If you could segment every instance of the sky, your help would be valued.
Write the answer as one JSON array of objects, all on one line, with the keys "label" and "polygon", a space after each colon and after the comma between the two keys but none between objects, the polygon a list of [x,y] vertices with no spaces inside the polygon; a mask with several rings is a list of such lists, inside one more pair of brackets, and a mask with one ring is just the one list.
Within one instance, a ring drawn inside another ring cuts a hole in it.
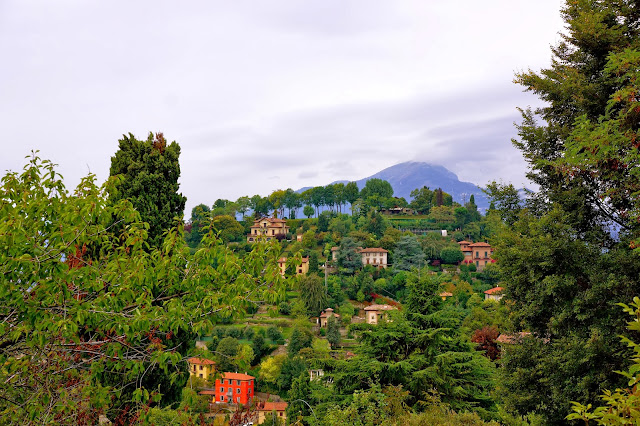
[{"label": "sky", "polygon": [[558,44],[563,26],[560,0],[427,1],[423,0],[296,0],[172,1],[0,0],[0,144],[0,171],[20,171],[32,149],[56,163],[69,189],[91,172],[102,182],[108,177],[110,161],[123,134],[130,133],[143,140],[151,132],[163,132],[167,140],[180,143],[181,191],[187,198],[186,212],[199,203],[210,205],[218,198],[234,200],[243,195],[267,195],[277,189],[324,185],[337,180],[358,180],[403,161],[423,161],[444,166],[464,180],[482,186],[494,179],[526,186],[526,164],[510,140],[517,136],[518,107],[541,106],[540,100],[512,82],[516,73],[550,66],[552,45]]}]

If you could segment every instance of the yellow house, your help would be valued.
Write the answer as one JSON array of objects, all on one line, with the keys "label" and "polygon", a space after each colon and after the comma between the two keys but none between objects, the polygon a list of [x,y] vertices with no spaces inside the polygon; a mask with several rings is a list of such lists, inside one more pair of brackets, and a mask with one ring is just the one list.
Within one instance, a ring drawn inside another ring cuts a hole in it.
[{"label": "yellow house", "polygon": [[275,218],[264,218],[254,221],[254,224],[250,228],[250,233],[247,237],[247,242],[254,242],[262,238],[266,239],[268,241],[274,238],[280,239],[285,238],[290,228],[283,219]]},{"label": "yellow house", "polygon": [[396,308],[390,305],[383,305],[375,304],[369,306],[364,309],[365,310],[366,322],[369,324],[377,324],[382,321],[386,319],[387,314],[386,312],[391,310],[395,310]]},{"label": "yellow house", "polygon": [[275,412],[277,417],[283,420],[283,424],[286,424],[286,420],[287,418],[286,413],[286,409],[289,403],[283,402],[262,402],[257,404],[258,416],[258,424],[261,424],[265,422],[266,418],[270,413]]},{"label": "yellow house", "polygon": [[[296,275],[306,275],[309,270],[309,257],[302,257],[302,263],[296,267]],[[286,268],[286,264],[287,258],[283,257],[278,260],[279,268],[283,277],[285,276]]]},{"label": "yellow house", "polygon": [[329,318],[333,316],[337,323],[340,319],[340,315],[335,313],[333,309],[331,308],[326,308],[321,314],[319,318],[320,327],[322,328],[327,327]]},{"label": "yellow house", "polygon": [[192,357],[187,360],[189,365],[189,371],[191,376],[202,378],[208,380],[209,376],[215,372],[215,362],[211,360],[196,357]]}]

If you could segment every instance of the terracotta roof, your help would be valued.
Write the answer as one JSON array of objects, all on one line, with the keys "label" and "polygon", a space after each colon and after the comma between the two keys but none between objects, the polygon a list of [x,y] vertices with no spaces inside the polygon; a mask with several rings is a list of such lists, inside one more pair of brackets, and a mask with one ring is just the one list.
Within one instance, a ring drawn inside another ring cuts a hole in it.
[{"label": "terracotta roof", "polygon": [[470,244],[470,247],[491,247],[490,244],[489,244],[485,242],[478,242],[476,243]]},{"label": "terracotta roof", "polygon": [[199,392],[200,395],[215,395],[215,390],[211,389],[206,389]]},{"label": "terracotta roof", "polygon": [[288,403],[286,402],[264,402],[258,406],[258,410],[261,411],[267,411],[269,412],[274,411],[284,411],[288,407]]},{"label": "terracotta roof", "polygon": [[334,316],[339,318],[340,316],[340,315],[335,313],[332,308],[327,308],[326,310],[321,313],[320,318],[327,318],[330,314]]},{"label": "terracotta roof", "polygon": [[512,334],[500,334],[495,340],[495,342],[499,343],[508,344],[512,344],[516,343],[521,340],[525,337],[529,336],[532,334],[529,332],[518,332],[520,333]]},{"label": "terracotta roof", "polygon": [[465,244],[470,245],[468,244],[472,244],[474,243],[464,240],[457,243],[461,245]]},{"label": "terracotta roof", "polygon": [[202,365],[215,365],[215,362],[211,360],[195,357],[191,357],[193,358],[188,358],[187,362],[191,364]]},{"label": "terracotta roof", "polygon": [[222,373],[222,377],[223,379],[242,380],[252,380],[256,379],[252,376],[245,374],[239,373],[225,372],[227,373]]},{"label": "terracotta roof", "polygon": [[382,248],[366,248],[359,251],[362,253],[373,252],[388,253],[388,251]]},{"label": "terracotta roof", "polygon": [[453,296],[453,294],[449,292],[443,292],[438,295],[441,297],[449,297]]},{"label": "terracotta roof", "polygon": [[339,247],[333,247],[332,246],[331,251],[335,251],[339,250]]},{"label": "terracotta roof", "polygon": [[490,295],[503,293],[502,292],[504,289],[501,287],[494,287],[494,288],[487,290],[483,293]]},{"label": "terracotta roof", "polygon": [[279,259],[278,262],[279,263],[285,263],[287,259],[286,257],[283,257]]},{"label": "terracotta roof", "polygon": [[364,309],[366,311],[377,311],[388,310],[392,310],[396,309],[396,308],[390,305],[385,304],[385,305],[374,304],[369,306]]}]

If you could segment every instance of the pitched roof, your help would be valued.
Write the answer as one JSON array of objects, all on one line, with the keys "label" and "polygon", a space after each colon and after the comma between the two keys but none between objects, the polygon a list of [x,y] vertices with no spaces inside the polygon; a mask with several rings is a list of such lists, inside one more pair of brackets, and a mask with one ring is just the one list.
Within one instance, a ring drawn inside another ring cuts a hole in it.
[{"label": "pitched roof", "polygon": [[256,379],[252,376],[246,374],[229,372],[222,373],[222,379],[243,380],[252,380]]},{"label": "pitched roof", "polygon": [[214,389],[206,389],[199,392],[200,395],[215,395],[215,393],[216,393]]},{"label": "pitched roof", "polygon": [[340,316],[340,315],[335,313],[332,308],[327,308],[326,310],[321,313],[320,318],[326,318],[331,315],[339,318]]},{"label": "pitched roof", "polygon": [[466,245],[472,244],[474,243],[464,240],[463,241],[459,241],[458,244],[461,245],[468,244]]},{"label": "pitched roof", "polygon": [[485,242],[478,242],[476,243],[470,244],[470,247],[491,247],[490,244],[489,244]]},{"label": "pitched roof", "polygon": [[286,402],[264,402],[258,406],[258,410],[261,411],[267,411],[269,412],[274,411],[284,411],[288,407],[288,403]]},{"label": "pitched roof", "polygon": [[441,297],[449,297],[453,296],[453,294],[449,292],[443,292],[438,295]]},{"label": "pitched roof", "polygon": [[495,342],[499,343],[508,344],[512,344],[516,343],[520,341],[525,337],[529,336],[532,334],[529,332],[518,332],[520,333],[510,334],[500,334],[495,340]]},{"label": "pitched roof", "polygon": [[378,248],[380,247],[376,248],[366,248],[359,251],[362,253],[373,252],[388,253],[388,251],[382,248]]},{"label": "pitched roof", "polygon": [[490,295],[503,293],[502,292],[504,289],[501,287],[495,287],[488,290],[484,291],[484,293]]},{"label": "pitched roof", "polygon": [[390,305],[385,304],[385,305],[374,304],[364,308],[365,311],[375,311],[392,310],[396,309],[396,308]]},{"label": "pitched roof", "polygon": [[196,357],[192,357],[187,359],[188,363],[192,364],[201,365],[215,365],[215,361],[210,360]]}]

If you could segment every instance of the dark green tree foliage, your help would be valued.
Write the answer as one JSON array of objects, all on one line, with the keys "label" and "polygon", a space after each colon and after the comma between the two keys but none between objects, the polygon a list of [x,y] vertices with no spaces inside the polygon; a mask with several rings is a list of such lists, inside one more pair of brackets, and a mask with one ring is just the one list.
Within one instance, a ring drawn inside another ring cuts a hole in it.
[{"label": "dark green tree foliage", "polygon": [[185,239],[190,247],[195,248],[200,244],[202,237],[207,233],[205,228],[209,222],[209,216],[210,210],[208,206],[204,204],[200,204],[192,208],[191,217],[187,225],[185,225]]},{"label": "dark green tree foliage", "polygon": [[498,211],[503,221],[509,225],[512,225],[517,219],[520,212],[523,207],[523,203],[517,189],[511,184],[503,184],[493,181],[483,190],[487,195],[495,209]]},{"label": "dark green tree foliage", "polygon": [[460,315],[451,312],[440,310],[442,302],[438,294],[439,284],[429,277],[418,278],[412,273],[409,284],[409,296],[402,312],[391,313],[390,321],[383,321],[375,326],[356,325],[361,345],[361,355],[353,360],[330,362],[326,369],[333,379],[334,387],[339,394],[348,395],[359,389],[368,389],[372,381],[382,386],[399,385],[410,391],[409,403],[413,404],[430,397],[429,392],[436,391],[443,402],[457,409],[489,410],[494,405],[490,397],[492,364],[478,352],[459,331]]},{"label": "dark green tree foliage", "polygon": [[291,356],[297,354],[300,350],[304,348],[311,347],[312,341],[312,336],[307,330],[303,330],[299,328],[294,328],[294,329],[289,340],[288,348],[288,352]]},{"label": "dark green tree foliage", "polygon": [[308,313],[315,315],[320,315],[320,313],[325,307],[327,300],[327,295],[325,286],[323,281],[317,274],[308,274],[300,279],[299,286],[300,294],[300,298],[304,303]]},{"label": "dark green tree foliage", "polygon": [[393,263],[394,269],[399,270],[409,271],[414,268],[423,268],[426,264],[425,255],[416,236],[410,235],[406,235],[401,238],[396,245],[393,251]]},{"label": "dark green tree foliage", "polygon": [[378,209],[382,207],[389,198],[393,197],[393,189],[390,183],[384,180],[376,178],[371,178],[365,184],[365,186],[360,193],[361,198],[363,199],[368,206]]},{"label": "dark green tree foliage", "polygon": [[432,206],[433,192],[428,187],[424,186],[424,187],[412,190],[410,194],[412,198],[410,205],[411,207],[421,214],[428,215]]},{"label": "dark green tree foliage", "polygon": [[441,250],[440,256],[444,264],[456,264],[464,259],[464,254],[459,247],[446,247]]},{"label": "dark green tree foliage", "polygon": [[332,348],[335,349],[340,342],[341,337],[339,330],[339,324],[336,320],[334,316],[329,316],[327,323],[327,333],[326,337]]},{"label": "dark green tree foliage", "polygon": [[233,358],[236,356],[240,347],[238,340],[232,337],[225,337],[218,343],[215,354],[216,362],[216,369],[221,372],[232,372],[236,370]]},{"label": "dark green tree foliage", "polygon": [[313,252],[312,250],[309,256],[309,273],[314,274],[319,272],[319,258],[318,252],[314,250]]},{"label": "dark green tree foliage", "polygon": [[310,400],[311,392],[308,373],[306,371],[299,375],[292,383],[289,392],[289,404],[287,408],[287,418],[292,421],[298,418],[298,416],[307,416],[311,415],[309,407],[313,404],[313,400]]},{"label": "dark green tree foliage", "polygon": [[337,266],[343,271],[349,274],[354,272],[362,267],[362,257],[358,250],[358,243],[352,238],[346,237],[341,240],[337,255]]},{"label": "dark green tree foliage", "polygon": [[119,141],[119,149],[111,159],[110,176],[122,175],[122,179],[116,190],[110,196],[110,200],[115,203],[119,200],[125,199],[129,200],[140,214],[143,220],[149,224],[148,237],[148,244],[153,247],[160,247],[165,232],[174,225],[174,219],[182,220],[186,198],[178,192],[179,186],[180,167],[179,163],[180,147],[175,141],[167,145],[162,132],[154,135],[150,132],[146,141],[139,141],[130,133]]},{"label": "dark green tree foliage", "polygon": [[373,211],[369,213],[364,230],[369,233],[374,234],[377,238],[381,238],[389,225],[385,218],[378,212]]},{"label": "dark green tree foliage", "polygon": [[[629,301],[637,292],[637,278],[640,273],[640,258],[631,252],[638,234],[638,147],[637,142],[638,118],[639,10],[637,1],[568,1],[562,12],[567,27],[562,42],[553,49],[554,59],[551,67],[538,73],[531,71],[517,75],[518,82],[541,97],[547,106],[536,111],[524,111],[519,131],[520,140],[513,142],[522,151],[531,168],[528,176],[541,187],[512,229],[500,234],[496,242],[496,253],[507,294],[521,328],[533,332],[532,340],[507,350],[503,359],[505,378],[501,394],[508,406],[520,412],[539,411],[548,423],[561,423],[570,409],[569,401],[592,402],[603,388],[615,389],[624,383],[614,372],[625,368],[625,350],[615,337],[623,331],[624,321],[615,303]],[[608,230],[610,224],[617,224],[617,238]],[[541,386],[531,385],[538,378]]]},{"label": "dark green tree foliage", "polygon": [[307,218],[311,218],[314,214],[315,212],[314,208],[310,205],[305,205],[303,209],[303,213]]}]

